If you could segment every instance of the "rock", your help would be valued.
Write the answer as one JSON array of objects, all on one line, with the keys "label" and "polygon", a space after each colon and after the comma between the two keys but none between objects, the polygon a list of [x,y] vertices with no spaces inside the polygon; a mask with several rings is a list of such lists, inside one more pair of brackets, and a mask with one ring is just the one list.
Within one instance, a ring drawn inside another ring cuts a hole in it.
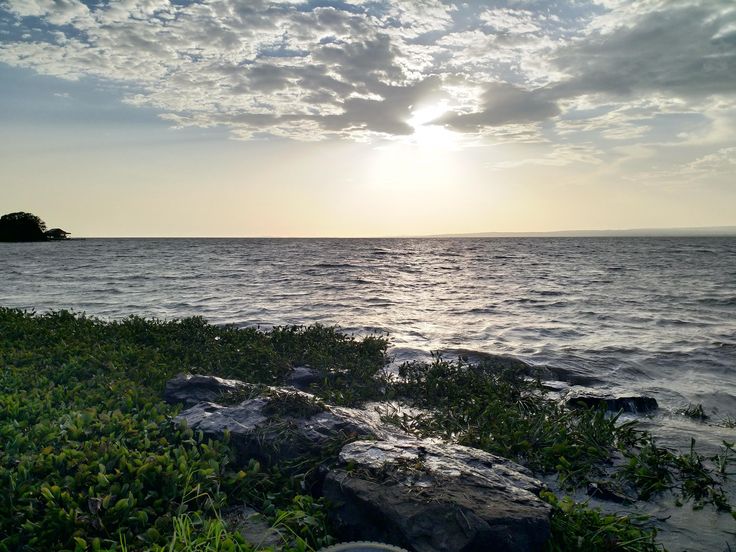
[{"label": "rock", "polygon": [[544,382],[563,382],[569,385],[574,385],[587,386],[601,384],[602,380],[592,374],[585,368],[577,366],[552,366],[547,365],[543,366],[536,366],[527,372],[529,376],[538,377]]},{"label": "rock", "polygon": [[597,482],[589,482],[587,486],[587,494],[592,497],[602,500],[612,502],[623,504],[630,504],[635,501],[628,497],[623,491],[616,487],[611,482],[603,481]]},{"label": "rock", "polygon": [[256,387],[238,380],[225,379],[213,376],[203,375],[179,374],[166,383],[164,395],[164,400],[171,404],[181,403],[188,407],[203,402],[219,401],[224,397],[244,394]]},{"label": "rock", "polygon": [[555,393],[560,393],[564,392],[568,390],[570,386],[568,383],[562,381],[550,380],[541,381],[541,386],[546,390]]},{"label": "rock", "polygon": [[378,424],[376,419],[366,412],[345,408],[329,407],[310,394],[291,389],[266,388],[261,395],[234,405],[223,405],[212,402],[201,402],[179,414],[174,421],[184,421],[194,431],[201,431],[209,437],[221,438],[229,431],[229,438],[239,461],[245,464],[252,458],[269,465],[312,457],[316,464],[331,453],[336,457],[340,446],[350,439],[383,438],[388,435]]},{"label": "rock", "polygon": [[532,371],[533,367],[527,363],[515,357],[509,355],[497,354],[461,348],[445,348],[438,351],[439,355],[453,359],[459,359],[465,362],[476,364],[482,364],[485,368],[493,370],[515,370],[527,373]]},{"label": "rock", "polygon": [[[419,440],[383,425],[377,412],[328,406],[310,394],[291,388],[256,387],[241,382],[205,376],[177,376],[166,385],[166,400],[192,405],[175,418],[211,438],[224,438],[227,433],[238,464],[245,465],[253,458],[268,466],[278,464],[282,470],[300,473],[312,469],[316,477],[309,480],[310,488],[320,490],[334,507],[328,512],[339,535],[347,539],[364,539],[388,542],[414,552],[497,550],[501,552],[540,550],[549,537],[550,506],[537,497],[542,485],[528,470],[508,460],[471,448],[445,444],[436,440]],[[239,397],[239,404],[217,404]],[[252,516],[238,514],[238,519],[250,520]]]},{"label": "rock", "polygon": [[587,388],[572,388],[565,396],[565,402],[568,407],[572,408],[579,407],[598,408],[602,405],[607,410],[615,412],[620,411],[634,413],[647,413],[655,410],[659,407],[656,399],[647,396],[635,395],[614,395]]},{"label": "rock", "polygon": [[536,497],[543,485],[531,476],[528,470],[508,460],[471,448],[445,444],[438,441],[405,439],[392,441],[356,441],[345,446],[339,456],[339,465],[327,473],[323,488],[324,495],[333,506],[329,512],[332,523],[342,538],[376,540],[402,546],[415,552],[478,551],[518,552],[542,549],[550,534],[550,506]]},{"label": "rock", "polygon": [[475,364],[480,364],[486,369],[494,371],[508,370],[518,372],[532,378],[541,380],[543,387],[550,385],[557,387],[561,386],[580,385],[588,386],[602,383],[601,379],[592,374],[587,368],[574,365],[565,366],[533,365],[511,355],[497,354],[460,348],[445,348],[438,351],[440,355]]},{"label": "rock", "polygon": [[272,526],[266,517],[251,508],[246,506],[238,508],[233,508],[226,511],[222,512],[222,516],[227,525],[229,530],[239,532],[246,541],[253,547],[258,550],[265,548],[267,549],[280,550],[284,541],[284,537],[280,531]]},{"label": "rock", "polygon": [[286,384],[301,390],[306,390],[313,384],[321,381],[318,371],[308,366],[300,366],[293,368],[286,380]]}]

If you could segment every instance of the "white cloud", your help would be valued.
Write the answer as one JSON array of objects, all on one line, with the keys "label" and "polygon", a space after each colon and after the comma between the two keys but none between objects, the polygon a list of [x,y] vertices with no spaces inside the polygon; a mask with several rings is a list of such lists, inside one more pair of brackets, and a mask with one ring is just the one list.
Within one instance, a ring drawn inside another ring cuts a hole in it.
[{"label": "white cloud", "polygon": [[224,126],[238,139],[267,134],[307,140],[337,137],[363,140],[371,136],[403,136],[414,131],[409,121],[417,106],[443,102],[449,111],[440,120],[453,130],[495,141],[539,142],[543,133],[568,141],[635,142],[657,132],[658,116],[694,112],[718,99],[719,107],[708,110],[709,129],[688,127],[688,118],[681,117],[671,141],[709,140],[717,148],[734,141],[731,115],[736,107],[736,10],[724,0],[604,0],[549,4],[530,1],[464,4],[435,0],[356,0],[327,7],[312,7],[308,2],[211,0],[176,3],[165,0],[102,0],[90,7],[76,0],[4,0],[0,15],[16,21],[18,33],[0,43],[0,61],[66,79],[93,77],[122,87],[128,104],[155,108],[176,126]]}]

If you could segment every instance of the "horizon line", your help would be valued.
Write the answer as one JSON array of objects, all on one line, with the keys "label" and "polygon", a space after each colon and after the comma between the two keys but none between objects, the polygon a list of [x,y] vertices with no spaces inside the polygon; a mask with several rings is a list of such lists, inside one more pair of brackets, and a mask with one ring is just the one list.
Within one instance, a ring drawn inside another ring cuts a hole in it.
[{"label": "horizon line", "polygon": [[421,239],[444,238],[503,238],[526,237],[727,237],[736,236],[736,225],[726,225],[722,226],[670,227],[647,227],[643,228],[560,230],[538,231],[504,231],[427,234],[408,234],[349,236],[330,235],[316,236],[305,235],[295,236],[273,235],[262,235],[238,236],[234,235],[188,236],[184,235],[170,236],[79,236],[70,239]]}]

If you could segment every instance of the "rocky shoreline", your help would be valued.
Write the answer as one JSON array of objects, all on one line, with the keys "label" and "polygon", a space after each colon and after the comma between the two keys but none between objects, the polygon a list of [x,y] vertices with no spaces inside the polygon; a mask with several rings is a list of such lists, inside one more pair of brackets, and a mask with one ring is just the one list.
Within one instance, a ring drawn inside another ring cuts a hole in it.
[{"label": "rocky shoreline", "polygon": [[0,308],[0,363],[3,367],[0,400],[0,481],[8,491],[0,497],[0,549],[245,552],[270,549],[286,552],[316,551],[342,540],[367,539],[389,542],[412,552],[487,550],[490,542],[498,550],[599,550],[645,552],[682,549],[677,539],[685,533],[688,550],[725,550],[733,522],[729,473],[736,457],[732,443],[708,452],[663,447],[645,427],[656,402],[624,391],[619,396],[588,388],[573,374],[531,367],[515,359],[490,355],[476,361],[465,358],[406,363],[389,373],[386,338],[359,339],[322,326],[274,328],[267,331],[213,326],[200,319],[165,322],[134,318],[110,323],[63,312],[38,315]]},{"label": "rocky shoreline", "polygon": [[[544,485],[526,468],[510,460],[474,448],[451,444],[432,438],[420,439],[381,421],[379,414],[367,410],[329,405],[303,390],[318,379],[318,374],[305,366],[293,370],[284,387],[265,387],[213,376],[182,374],[166,382],[165,401],[187,407],[174,420],[210,438],[228,439],[243,467],[254,457],[268,467],[315,466],[307,484],[316,496],[324,496],[332,507],[328,514],[338,537],[344,540],[377,540],[420,552],[463,551],[490,549],[501,551],[540,551],[550,536],[550,505],[538,497]],[[569,407],[605,407],[611,410],[647,411],[656,408],[656,401],[648,397],[613,397],[575,387],[563,396]]]},{"label": "rocky shoreline", "polygon": [[[544,486],[527,469],[507,459],[473,448],[448,444],[436,439],[419,439],[388,425],[382,425],[372,413],[358,409],[330,406],[308,393],[290,387],[261,389],[243,382],[208,376],[187,374],[178,376],[167,383],[165,397],[168,402],[191,405],[174,419],[209,437],[229,440],[244,467],[251,458],[256,458],[267,466],[301,464],[311,459],[318,467],[309,486],[332,505],[328,512],[338,537],[344,540],[376,540],[422,552],[489,550],[524,552],[542,550],[550,535],[551,506],[537,496]],[[245,393],[252,396],[232,405],[233,398]]]}]

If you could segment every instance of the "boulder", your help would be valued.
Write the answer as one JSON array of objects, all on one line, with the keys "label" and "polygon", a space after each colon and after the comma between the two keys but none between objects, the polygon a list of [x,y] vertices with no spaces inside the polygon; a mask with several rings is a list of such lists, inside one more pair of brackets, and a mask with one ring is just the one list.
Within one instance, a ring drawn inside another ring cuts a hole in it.
[{"label": "boulder", "polygon": [[[166,385],[166,400],[191,405],[174,419],[212,438],[228,438],[236,454],[236,463],[244,465],[255,459],[268,466],[278,464],[282,470],[300,473],[309,470],[316,475],[307,482],[311,489],[324,495],[332,505],[329,514],[340,538],[388,542],[414,552],[497,550],[501,552],[540,550],[549,537],[550,507],[537,497],[542,485],[528,470],[508,460],[471,448],[443,443],[437,440],[419,440],[381,423],[379,413],[365,410],[328,406],[312,395],[292,388],[257,387],[237,381],[205,376],[177,376]],[[238,514],[237,518],[252,521],[251,516]]]},{"label": "boulder", "polygon": [[641,395],[615,394],[611,394],[587,388],[572,388],[565,396],[564,400],[567,406],[571,408],[579,407],[598,408],[602,406],[609,411],[616,412],[620,411],[632,413],[646,413],[654,411],[659,407],[655,398]]},{"label": "boulder", "polygon": [[293,368],[286,380],[286,384],[300,390],[307,390],[312,384],[321,382],[321,378],[317,370],[307,366],[299,366]]},{"label": "boulder", "polygon": [[323,488],[324,495],[332,505],[329,513],[332,523],[342,538],[375,540],[395,544],[416,552],[478,551],[519,552],[542,549],[550,534],[550,506],[538,498],[542,483],[533,478],[528,470],[508,460],[471,448],[428,440],[405,439],[389,441],[359,441],[348,444],[340,452],[338,465],[327,473]]},{"label": "boulder", "polygon": [[370,413],[354,409],[327,406],[312,395],[292,389],[264,388],[260,395],[233,405],[224,405],[213,402],[201,402],[183,411],[176,417],[175,422],[185,422],[194,431],[201,431],[208,437],[223,438],[226,432],[239,460],[245,464],[253,457],[266,465],[289,462],[310,457],[316,462],[331,455],[336,457],[341,445],[350,440],[387,437],[386,431],[382,430],[377,419]]},{"label": "boulder", "polygon": [[171,404],[183,403],[186,408],[202,402],[215,402],[234,397],[244,398],[249,391],[257,389],[253,385],[237,380],[219,378],[214,376],[186,374],[180,374],[165,383],[164,400]]}]

